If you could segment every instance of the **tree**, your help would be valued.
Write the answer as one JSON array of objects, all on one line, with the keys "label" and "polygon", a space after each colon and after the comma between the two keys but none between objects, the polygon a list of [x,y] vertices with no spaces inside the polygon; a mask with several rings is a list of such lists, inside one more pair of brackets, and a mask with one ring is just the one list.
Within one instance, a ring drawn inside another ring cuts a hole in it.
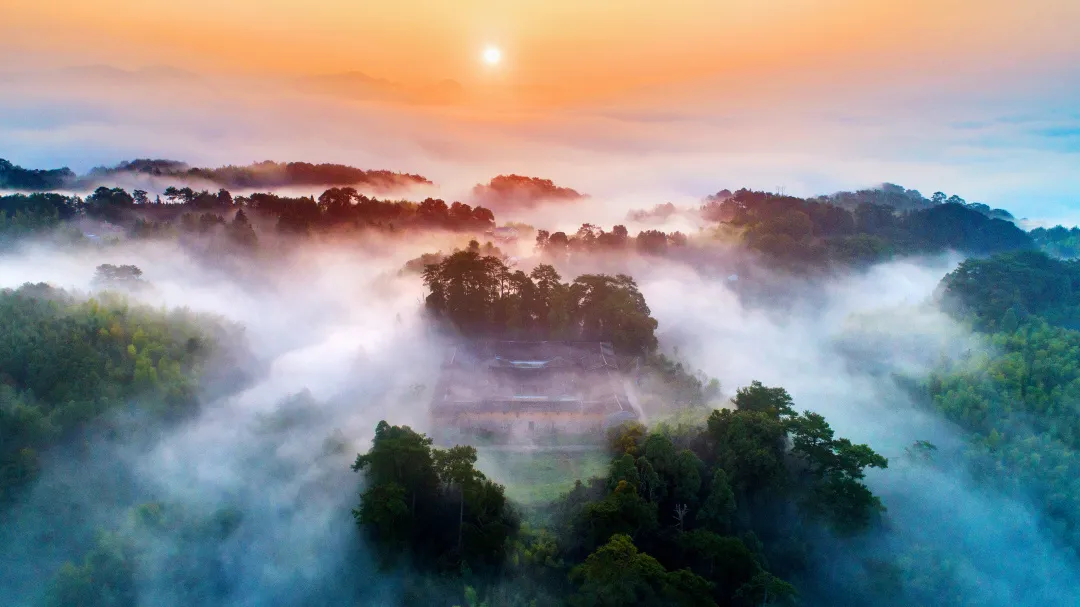
[{"label": "tree", "polygon": [[657,324],[635,282],[629,276],[582,275],[570,285],[563,284],[552,266],[541,264],[529,275],[519,271],[512,272],[499,258],[481,255],[479,242],[463,251],[458,251],[424,268],[423,279],[428,291],[425,304],[428,311],[465,335],[472,336],[499,335],[507,332],[547,338],[611,342],[620,352],[629,354],[650,352],[656,348],[655,331]]},{"label": "tree", "polygon": [[745,494],[752,494],[768,489],[779,488],[787,482],[788,476],[784,461],[786,448],[786,427],[777,417],[766,412],[749,410],[745,411],[718,410],[713,412],[707,420],[707,432],[712,445],[716,464],[730,474],[733,488]]},{"label": "tree", "polygon": [[325,191],[318,197],[318,206],[328,222],[338,222],[346,220],[353,215],[354,206],[359,197],[358,191],[351,187],[335,187]]},{"label": "tree", "polygon": [[470,446],[457,446],[444,450],[431,448],[431,439],[404,426],[391,426],[384,421],[377,426],[372,448],[365,454],[358,455],[353,470],[363,471],[367,489],[362,494],[360,507],[353,511],[357,524],[384,549],[384,559],[402,552],[410,554],[414,566],[436,566],[440,568],[495,566],[505,561],[506,542],[517,531],[519,523],[505,496],[503,487],[486,479],[475,467],[476,449]]},{"label": "tree", "polygon": [[365,454],[358,455],[352,467],[353,471],[364,471],[370,485],[393,483],[400,485],[407,493],[410,504],[409,511],[411,516],[416,510],[417,495],[428,495],[432,493],[439,479],[431,449],[432,439],[416,432],[407,426],[392,426],[381,420],[377,426],[371,449]]},{"label": "tree", "polygon": [[587,504],[582,515],[585,528],[595,545],[607,541],[612,535],[620,533],[632,536],[653,531],[658,526],[656,505],[645,501],[639,496],[636,487],[622,480],[609,495],[600,501]]},{"label": "tree", "polygon": [[731,525],[731,519],[736,510],[736,502],[734,493],[729,482],[727,474],[723,469],[718,467],[714,472],[709,493],[696,518],[709,530],[718,533],[723,533],[728,531]]},{"label": "tree", "polygon": [[754,578],[738,589],[736,596],[744,601],[744,604],[750,607],[764,606],[780,604],[790,604],[797,595],[796,587],[765,571],[757,574]]},{"label": "tree", "polygon": [[410,508],[406,500],[406,488],[395,482],[387,482],[371,486],[362,494],[360,507],[353,510],[353,516],[358,526],[370,529],[379,541],[401,549],[410,532]]},{"label": "tree", "polygon": [[570,298],[572,303],[574,323],[580,334],[580,339],[588,341],[610,341],[621,353],[646,354],[656,349],[657,343],[655,332],[657,321],[651,317],[651,313],[633,278],[621,274],[614,277],[603,275],[583,275],[578,277],[570,287]]},{"label": "tree", "polygon": [[874,513],[883,510],[881,503],[861,481],[866,467],[887,468],[888,460],[876,453],[866,445],[853,444],[846,438],[835,439],[831,428],[821,415],[807,411],[801,416],[793,418],[789,423],[793,453],[804,461],[810,473],[817,478],[810,503],[813,509],[827,516],[838,530],[849,532],[865,527]]},{"label": "tree", "polygon": [[561,277],[553,266],[546,264],[538,264],[529,275],[535,287],[533,292],[535,299],[532,307],[537,317],[539,326],[552,336],[561,334],[570,322],[569,316],[567,286],[561,282]]},{"label": "tree", "polygon": [[482,565],[496,570],[506,562],[506,553],[509,541],[518,532],[520,522],[508,501],[503,487],[481,476],[479,480],[465,485],[466,506],[464,522],[464,539],[460,550],[462,561],[474,569]]},{"label": "tree", "polygon": [[126,211],[130,210],[135,203],[135,199],[125,190],[121,188],[114,188],[98,187],[91,195],[87,197],[85,203],[87,213],[110,221],[118,221]]},{"label": "tree", "polygon": [[673,498],[676,502],[693,506],[697,506],[701,483],[700,470],[703,465],[699,458],[690,450],[681,450],[676,457],[675,470],[673,477]]},{"label": "tree", "polygon": [[480,206],[478,206],[473,209],[472,218],[484,224],[494,224],[495,220],[494,214],[490,209]]},{"label": "tree", "polygon": [[916,440],[913,444],[905,449],[905,454],[907,458],[915,462],[929,463],[933,461],[934,453],[937,449],[936,445],[926,440]]},{"label": "tree", "polygon": [[139,603],[134,573],[134,555],[130,546],[115,534],[99,534],[96,546],[85,558],[81,565],[66,563],[57,575],[47,598],[47,604],[65,607],[73,605],[92,607],[134,607]]},{"label": "tree", "polygon": [[793,400],[788,392],[782,387],[771,388],[763,386],[760,381],[753,381],[750,386],[737,389],[733,402],[740,411],[756,411],[768,413],[777,416],[794,414],[792,407]]},{"label": "tree", "polygon": [[639,447],[647,431],[645,425],[637,421],[623,423],[608,429],[607,434],[609,452],[615,456],[626,453],[636,457],[638,455]]},{"label": "tree", "polygon": [[687,571],[670,573],[654,558],[638,550],[629,536],[618,533],[588,557],[585,561],[571,572],[571,577],[579,586],[579,591],[572,599],[572,604],[610,607],[627,606],[691,605],[715,605],[710,596],[711,586],[707,581]]},{"label": "tree", "polygon": [[461,547],[464,518],[465,493],[467,489],[484,480],[484,476],[474,468],[477,456],[476,448],[470,446],[456,446],[446,450],[434,450],[434,463],[436,472],[441,482],[449,488],[457,488],[459,495],[458,548],[460,552]]},{"label": "tree", "polygon": [[636,238],[636,245],[639,252],[646,254],[660,255],[667,251],[668,242],[668,238],[665,233],[657,230],[646,230],[639,233]]},{"label": "tree", "polygon": [[453,221],[465,224],[469,223],[472,218],[473,220],[473,210],[470,205],[459,202],[454,202],[449,206],[448,215],[449,219]]},{"label": "tree", "polygon": [[642,457],[637,459],[638,475],[640,480],[639,491],[643,498],[651,502],[655,503],[665,495],[665,483],[646,458]]},{"label": "tree", "polygon": [[643,455],[662,476],[674,476],[676,472],[677,457],[674,445],[667,434],[660,432],[652,432],[646,437],[643,448]]},{"label": "tree", "polygon": [[620,457],[615,458],[611,466],[608,478],[608,486],[609,490],[614,490],[622,483],[627,483],[636,489],[640,484],[640,479],[635,460],[633,456],[629,453],[625,453]]},{"label": "tree", "polygon": [[684,527],[689,510],[689,506],[684,503],[676,503],[673,514],[677,524],[677,528],[680,533],[684,531]]},{"label": "tree", "polygon": [[714,582],[717,598],[726,603],[738,589],[760,572],[761,568],[752,551],[739,538],[722,536],[712,532],[699,529],[680,535],[678,539],[678,546],[684,551],[686,560],[694,572]]},{"label": "tree", "polygon": [[248,219],[247,215],[241,207],[237,212],[229,226],[228,234],[231,239],[238,244],[245,247],[251,248],[257,245],[257,236]]},{"label": "tree", "polygon": [[142,270],[134,265],[123,265],[117,266],[110,264],[101,264],[96,268],[94,282],[101,286],[129,286],[138,284],[142,282]]},{"label": "tree", "polygon": [[560,230],[551,234],[546,241],[545,252],[556,255],[559,255],[565,253],[569,244],[569,240],[566,234]]}]

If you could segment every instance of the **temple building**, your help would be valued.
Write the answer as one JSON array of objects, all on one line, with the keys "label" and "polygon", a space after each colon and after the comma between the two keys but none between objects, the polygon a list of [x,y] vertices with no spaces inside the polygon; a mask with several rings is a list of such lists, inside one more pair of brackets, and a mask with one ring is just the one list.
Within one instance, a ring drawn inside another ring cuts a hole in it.
[{"label": "temple building", "polygon": [[539,436],[558,433],[598,434],[610,427],[639,417],[628,382],[619,371],[616,355],[609,342],[568,342],[472,341],[450,349],[442,366],[442,372],[434,393],[431,410],[436,427],[442,430],[456,430],[466,433],[488,433],[504,436]]}]

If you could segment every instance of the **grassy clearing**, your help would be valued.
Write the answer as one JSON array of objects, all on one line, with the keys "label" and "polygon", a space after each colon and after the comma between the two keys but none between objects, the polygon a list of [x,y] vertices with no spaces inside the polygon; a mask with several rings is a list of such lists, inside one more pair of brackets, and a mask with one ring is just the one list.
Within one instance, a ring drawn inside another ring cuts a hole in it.
[{"label": "grassy clearing", "polygon": [[495,481],[505,485],[508,498],[521,505],[528,506],[537,505],[554,500],[571,489],[576,481],[606,474],[609,461],[601,446],[594,449],[580,450],[513,450],[479,449],[477,467]]}]

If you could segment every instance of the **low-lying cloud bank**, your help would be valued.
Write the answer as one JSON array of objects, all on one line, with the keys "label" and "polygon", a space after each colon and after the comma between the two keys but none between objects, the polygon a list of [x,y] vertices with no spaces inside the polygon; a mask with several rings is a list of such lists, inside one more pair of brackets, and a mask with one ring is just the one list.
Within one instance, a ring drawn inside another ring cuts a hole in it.
[{"label": "low-lying cloud bank", "polygon": [[242,327],[244,344],[252,357],[240,369],[249,379],[240,391],[205,395],[201,414],[154,439],[131,445],[102,437],[84,451],[65,449],[48,454],[42,479],[16,507],[0,543],[7,567],[0,579],[4,595],[30,603],[65,559],[79,561],[90,547],[95,529],[123,529],[129,526],[130,508],[144,502],[159,502],[168,517],[212,517],[222,509],[239,513],[238,530],[223,541],[185,538],[183,531],[155,535],[139,530],[140,561],[139,604],[213,604],[212,596],[181,596],[170,555],[197,548],[208,562],[194,568],[199,577],[217,564],[230,604],[294,604],[310,601],[383,601],[394,589],[394,577],[378,576],[356,533],[350,512],[357,499],[358,477],[348,469],[356,452],[364,448],[380,418],[425,427],[425,403],[417,398],[416,386],[430,380],[442,353],[418,318],[419,287],[411,278],[403,282],[395,273],[410,253],[408,247],[378,253],[342,248],[297,251],[269,267],[252,268],[250,275],[227,275],[169,245],[133,245],[65,253],[35,247],[6,257],[0,276],[4,288],[38,280],[86,292],[98,263],[137,263],[150,285],[133,296],[154,306],[182,306],[219,316]]},{"label": "low-lying cloud bank", "polygon": [[[677,344],[683,355],[711,375],[721,378],[729,391],[755,380],[788,388],[798,407],[824,414],[838,434],[865,443],[890,458],[889,469],[868,475],[869,484],[888,508],[886,530],[849,553],[833,555],[844,575],[868,576],[856,563],[865,558],[902,556],[917,548],[910,558],[927,559],[970,605],[1019,605],[1069,604],[1080,599],[1080,561],[1051,537],[1046,524],[1022,494],[1006,496],[988,489],[969,476],[963,454],[964,435],[902,388],[896,377],[921,378],[945,358],[988,347],[936,307],[932,295],[942,276],[961,260],[952,255],[937,258],[897,260],[811,287],[771,310],[745,306],[736,294],[738,282],[703,279],[691,271],[666,268],[642,279],[642,289],[661,325],[661,343]],[[930,461],[906,453],[917,440],[927,440],[939,447]],[[910,597],[934,602],[942,597]]]},{"label": "low-lying cloud bank", "polygon": [[[29,605],[62,561],[79,559],[92,543],[95,529],[130,529],[131,506],[158,501],[168,516],[215,519],[223,510],[239,514],[225,539],[141,530],[135,533],[142,551],[138,581],[139,604],[210,604],[213,595],[177,585],[175,555],[187,551],[201,556],[190,569],[228,589],[226,605],[393,601],[399,591],[397,577],[378,573],[351,520],[359,478],[347,469],[357,451],[364,450],[380,418],[430,432],[426,405],[444,347],[421,319],[422,288],[416,275],[398,276],[398,268],[428,246],[421,240],[299,247],[275,260],[227,270],[169,244],[127,244],[65,251],[33,246],[8,254],[0,268],[0,288],[41,281],[86,292],[98,263],[137,263],[152,287],[135,296],[152,305],[207,311],[243,327],[243,341],[252,358],[235,364],[248,380],[241,389],[206,395],[201,415],[137,445],[102,437],[84,446],[50,453],[41,482],[18,504],[0,537],[0,560],[13,565],[0,572],[0,593]],[[864,575],[858,564],[864,557],[893,557],[918,545],[917,557],[937,562],[960,594],[985,605],[1073,604],[1080,594],[1080,565],[1044,532],[1040,519],[1020,496],[1002,496],[969,479],[961,459],[962,435],[903,391],[893,375],[919,377],[945,357],[985,346],[935,307],[931,293],[958,258],[902,259],[816,282],[786,284],[770,302],[745,295],[768,276],[765,270],[731,279],[720,261],[689,263],[640,259],[605,262],[635,275],[660,325],[661,346],[722,381],[727,395],[754,379],[788,388],[798,407],[823,413],[839,434],[867,444],[891,459],[889,468],[868,478],[888,509],[886,529],[844,554],[831,555],[831,575]],[[932,461],[911,460],[904,452],[915,440],[929,440],[940,448]]]}]

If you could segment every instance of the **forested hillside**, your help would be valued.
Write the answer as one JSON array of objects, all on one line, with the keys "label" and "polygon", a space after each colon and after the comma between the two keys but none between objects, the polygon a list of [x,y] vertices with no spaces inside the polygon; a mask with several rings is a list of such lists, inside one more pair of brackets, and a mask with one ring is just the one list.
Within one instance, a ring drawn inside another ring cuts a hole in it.
[{"label": "forested hillside", "polygon": [[[139,161],[94,173],[103,180],[131,173],[176,182],[157,193],[105,184],[84,196],[38,192],[0,195],[0,250],[15,285],[38,271],[91,293],[34,283],[0,291],[0,512],[16,522],[0,533],[0,555],[17,565],[0,576],[25,605],[413,604],[436,605],[944,606],[1070,604],[1072,561],[1080,551],[1080,266],[1065,228],[1022,230],[1006,212],[938,193],[928,198],[895,185],[804,199],[743,189],[708,198],[689,231],[662,229],[674,206],[629,219],[650,222],[639,231],[584,223],[574,232],[510,223],[487,207],[429,197],[419,201],[377,198],[348,185],[352,179],[416,179],[331,165],[271,164],[203,170],[165,161]],[[583,436],[531,437],[524,446],[461,432],[471,444],[435,443],[429,410],[443,349],[458,339],[602,341],[613,343],[619,368],[645,421]],[[840,347],[852,318],[884,307],[893,311],[887,333],[930,331],[938,341],[881,340],[872,371]],[[508,175],[473,192],[511,214],[555,197],[569,203],[583,196],[546,180]],[[229,347],[220,320],[190,313],[173,302],[203,306],[246,321],[266,358],[253,380],[214,355]],[[990,514],[962,511],[976,493],[990,508],[1007,503],[1034,521],[1020,540],[989,535]],[[0,165],[30,192],[74,177]],[[984,553],[1006,546],[1025,559],[1013,580]],[[337,182],[313,197],[271,190],[273,184]],[[269,191],[240,194],[186,184],[185,178]],[[227,395],[210,396],[211,375],[239,376]],[[722,391],[718,369],[735,375],[733,390]],[[747,296],[767,276],[770,297]]]},{"label": "forested hillside", "polygon": [[521,270],[511,271],[501,260],[490,256],[482,257],[474,250],[457,251],[437,264],[428,265],[422,274],[428,290],[426,306],[436,318],[444,319],[457,330],[469,336],[501,336],[505,338],[586,341],[608,341],[625,354],[646,354],[656,349],[657,341],[654,334],[657,324],[633,279],[629,276],[581,275],[570,284],[564,283],[553,266],[540,264],[528,274]]},{"label": "forested hillside", "polygon": [[[408,428],[380,423],[369,452],[359,455],[353,468],[365,475],[365,489],[354,515],[364,534],[374,540],[387,567],[404,562],[418,568],[405,602],[452,606],[462,585],[475,584],[464,592],[478,601],[503,605],[793,605],[800,588],[786,581],[813,578],[817,537],[827,528],[842,536],[855,536],[877,523],[884,507],[862,482],[866,467],[887,468],[887,460],[868,447],[837,437],[821,415],[795,412],[788,392],[756,383],[737,392],[734,410],[712,411],[704,425],[649,429],[637,424],[611,430],[608,448],[612,460],[606,477],[579,482],[571,492],[531,514],[534,525],[525,525],[502,491],[475,468],[476,452],[472,447],[432,448],[430,439]],[[810,585],[805,590],[817,594],[823,589]]]},{"label": "forested hillside", "polygon": [[[743,189],[724,197],[712,198],[702,208],[701,216],[709,223],[696,235],[647,228],[632,236],[624,225],[613,225],[610,230],[586,222],[574,233],[536,229],[535,249],[563,262],[585,255],[635,253],[661,256],[685,250],[690,243],[703,250],[732,239],[780,270],[804,272],[831,267],[863,266],[895,257],[955,251],[976,256],[1041,247],[1061,256],[1070,253],[1068,231],[1038,229],[1029,234],[1016,226],[1006,212],[992,212],[956,197],[935,196],[924,204],[892,206],[896,197],[887,187],[882,195],[870,195],[874,190],[805,199]],[[245,233],[233,238],[247,248],[256,245],[259,233],[273,225],[274,233],[290,235],[337,234],[375,229],[391,232],[413,229],[438,229],[482,234],[496,228],[496,215],[488,208],[430,197],[418,202],[372,198],[349,186],[328,188],[320,196],[286,196],[269,191],[234,197],[227,189],[197,191],[189,186],[170,186],[154,197],[145,191],[101,186],[86,197],[43,194],[0,196],[0,239],[9,240],[48,229],[81,216],[110,221],[136,238],[175,238],[179,234],[216,232],[232,221],[240,209],[245,213],[236,230]],[[546,181],[513,177],[535,190],[562,192]]]},{"label": "forested hillside", "polygon": [[[833,203],[839,194],[831,198],[805,199],[743,189],[722,200],[710,202],[704,209],[706,216],[740,229],[746,245],[781,264],[796,266],[820,265],[830,261],[860,264],[870,263],[895,256],[955,250],[971,254],[985,254],[1034,247],[1032,238],[1010,221],[990,216],[963,203],[946,201],[901,210],[880,202],[861,202],[851,210]],[[884,196],[878,199],[886,202],[890,197]]]},{"label": "forested hillside", "polygon": [[190,316],[180,313],[166,315],[138,306],[129,306],[123,299],[107,295],[100,299],[79,300],[46,285],[28,285],[16,290],[0,290],[0,485],[0,502],[5,502],[36,477],[40,453],[59,443],[72,440],[107,412],[132,411],[160,419],[175,419],[196,412],[197,370],[214,343]]},{"label": "forested hillside", "polygon": [[80,176],[67,167],[46,170],[26,169],[0,158],[0,190],[46,191],[88,189],[124,178],[143,176],[176,180],[181,183],[209,183],[226,188],[241,189],[270,188],[297,186],[368,186],[378,190],[395,190],[420,185],[432,185],[429,180],[419,175],[393,172],[385,170],[364,170],[342,164],[315,164],[304,162],[274,162],[269,160],[244,166],[231,165],[217,168],[194,167],[179,161],[159,159],[138,159],[121,162],[114,166],[94,168],[85,175]]},{"label": "forested hillside", "polygon": [[1016,492],[1033,491],[1035,500],[1054,532],[1075,551],[1080,550],[1080,413],[1080,268],[1075,261],[1060,261],[1038,252],[1026,252],[967,261],[942,280],[941,292],[949,309],[959,318],[970,322],[987,337],[987,349],[946,365],[927,379],[926,389],[935,407],[973,434],[968,450],[971,462],[984,481]]}]

